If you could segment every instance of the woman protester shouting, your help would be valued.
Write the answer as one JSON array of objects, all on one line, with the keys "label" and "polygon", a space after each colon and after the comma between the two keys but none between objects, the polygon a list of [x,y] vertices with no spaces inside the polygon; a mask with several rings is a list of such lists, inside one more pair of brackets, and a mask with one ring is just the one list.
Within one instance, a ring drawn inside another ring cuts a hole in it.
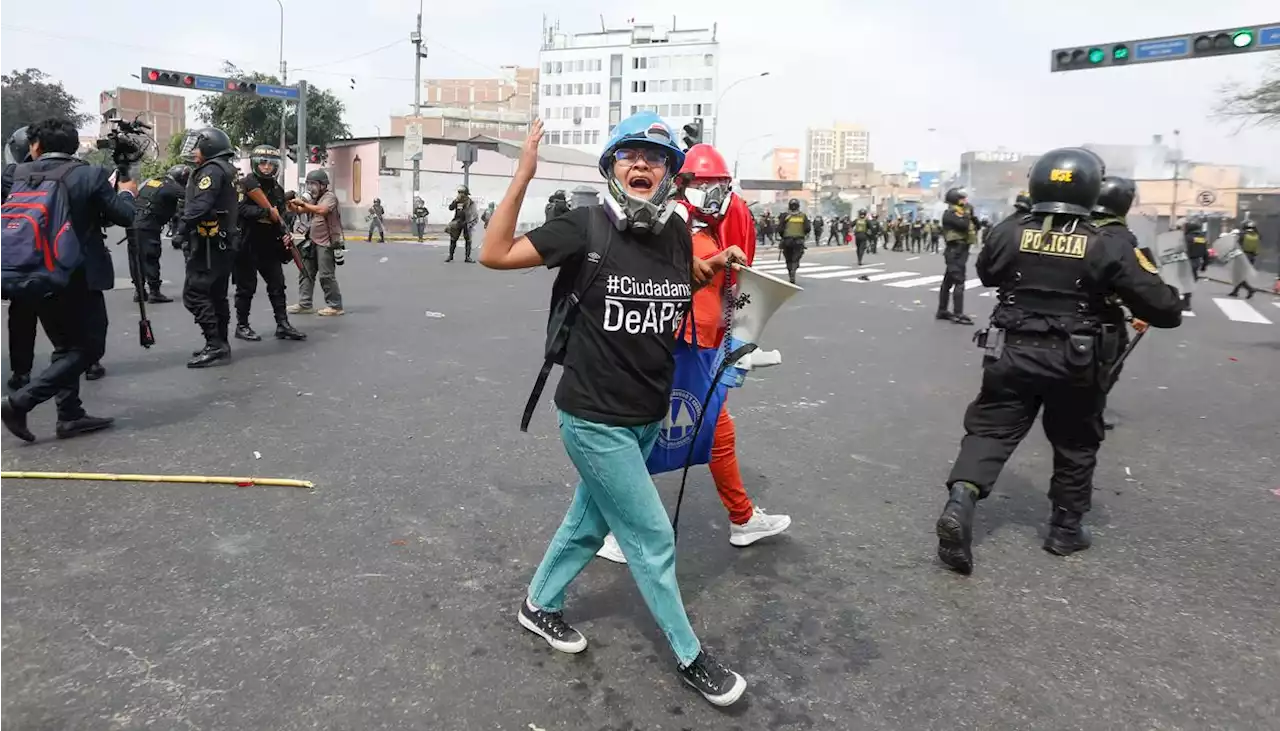
[{"label": "woman protester shouting", "polygon": [[671,127],[653,113],[633,114],[618,125],[600,157],[599,167],[609,189],[603,205],[577,208],[516,239],[515,230],[520,206],[536,171],[543,128],[540,120],[533,123],[510,187],[494,211],[481,249],[480,263],[492,269],[561,268],[557,281],[571,282],[580,302],[569,332],[555,401],[563,445],[580,476],[570,508],[544,555],[518,613],[518,623],[564,653],[585,651],[587,639],[563,619],[566,588],[591,560],[611,530],[630,559],[629,568],[648,607],[673,650],[682,679],[715,705],[726,706],[738,701],[747,686],[743,677],[720,664],[699,642],[687,616],[676,580],[674,532],[645,464],[669,409],[675,336],[691,304],[692,290],[743,256],[728,251],[706,260],[694,258],[688,228],[675,213],[674,179],[684,160]]}]

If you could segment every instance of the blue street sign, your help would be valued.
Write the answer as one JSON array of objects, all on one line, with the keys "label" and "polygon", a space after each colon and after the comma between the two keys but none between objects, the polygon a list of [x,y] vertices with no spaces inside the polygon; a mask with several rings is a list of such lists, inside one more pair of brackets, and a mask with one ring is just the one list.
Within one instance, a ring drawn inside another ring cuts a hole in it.
[{"label": "blue street sign", "polygon": [[1142,42],[1135,45],[1134,50],[1134,56],[1136,60],[1143,60],[1159,58],[1166,58],[1189,55],[1190,43],[1187,38],[1168,39]]},{"label": "blue street sign", "polygon": [[1257,44],[1260,47],[1275,47],[1280,46],[1280,26],[1272,26],[1259,29]]},{"label": "blue street sign", "polygon": [[258,96],[296,100],[299,98],[299,91],[296,87],[282,86],[258,83],[256,88]]},{"label": "blue street sign", "polygon": [[195,76],[195,81],[194,86],[196,89],[221,92],[226,91],[226,86],[225,79],[213,77]]}]

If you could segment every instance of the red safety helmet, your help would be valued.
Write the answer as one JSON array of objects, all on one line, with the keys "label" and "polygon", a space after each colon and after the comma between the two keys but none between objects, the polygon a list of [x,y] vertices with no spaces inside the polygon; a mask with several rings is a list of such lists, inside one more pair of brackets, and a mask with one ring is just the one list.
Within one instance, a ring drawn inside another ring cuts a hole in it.
[{"label": "red safety helmet", "polygon": [[695,179],[728,179],[732,178],[725,161],[721,154],[711,145],[704,143],[699,143],[689,148],[686,152],[684,163],[679,172],[681,177],[689,177]]}]

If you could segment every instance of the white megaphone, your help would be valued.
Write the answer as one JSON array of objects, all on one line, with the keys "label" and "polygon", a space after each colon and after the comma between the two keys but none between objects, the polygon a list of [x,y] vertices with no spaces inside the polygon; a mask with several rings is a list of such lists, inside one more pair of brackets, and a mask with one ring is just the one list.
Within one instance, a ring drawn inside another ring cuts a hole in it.
[{"label": "white megaphone", "polygon": [[780,363],[780,355],[775,351],[760,351],[756,349],[768,321],[783,303],[799,292],[803,291],[801,287],[749,267],[739,267],[736,271],[736,284],[731,295],[735,309],[725,351],[731,358],[736,351],[745,350],[736,361],[726,368],[722,382],[729,387],[737,387],[745,383],[747,372],[753,368]]}]

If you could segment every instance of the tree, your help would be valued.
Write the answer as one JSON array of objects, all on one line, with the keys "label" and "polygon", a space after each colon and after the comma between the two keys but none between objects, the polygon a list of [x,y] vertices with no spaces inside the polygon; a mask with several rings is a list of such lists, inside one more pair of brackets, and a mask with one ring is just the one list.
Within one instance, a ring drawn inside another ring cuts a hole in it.
[{"label": "tree", "polygon": [[[281,114],[284,101],[246,94],[221,93],[205,95],[196,102],[199,117],[203,123],[222,129],[237,146],[250,147],[261,144],[276,146],[280,145]],[[331,141],[351,137],[350,129],[343,120],[344,105],[336,96],[327,90],[309,87],[307,99],[307,144],[326,144]],[[297,144],[297,104],[288,102],[285,119],[287,145]],[[256,72],[243,76],[245,80],[261,83],[280,84],[276,77]]]},{"label": "tree", "polygon": [[0,133],[5,141],[17,128],[51,117],[69,118],[78,127],[87,123],[93,119],[93,115],[78,113],[79,101],[66,90],[60,81],[53,81],[48,75],[36,68],[27,69],[0,76]]},{"label": "tree", "polygon": [[1256,87],[1242,87],[1238,84],[1225,87],[1222,91],[1222,96],[1218,109],[1220,115],[1241,119],[1242,124],[1253,124],[1265,126],[1280,126],[1280,61],[1273,62],[1266,76]]}]

